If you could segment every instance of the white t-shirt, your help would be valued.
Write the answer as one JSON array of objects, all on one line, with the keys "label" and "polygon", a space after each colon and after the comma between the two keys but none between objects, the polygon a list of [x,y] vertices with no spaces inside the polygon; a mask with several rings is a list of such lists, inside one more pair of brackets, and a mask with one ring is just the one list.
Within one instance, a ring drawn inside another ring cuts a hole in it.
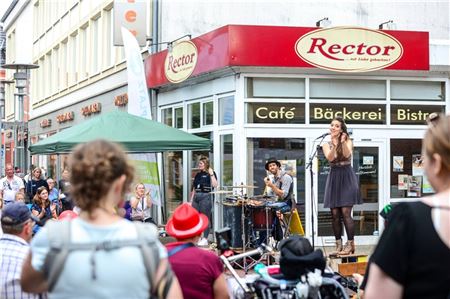
[{"label": "white t-shirt", "polygon": [[[91,265],[92,251],[74,251],[69,254],[59,278],[53,290],[49,295],[49,299],[75,298],[73,299],[96,298],[149,298],[149,284],[141,251],[136,247],[123,247],[118,249],[107,251],[100,250],[95,253],[95,269],[96,279],[92,280],[93,269]],[[99,226],[88,223],[80,218],[72,219],[71,230],[71,242],[79,243],[83,242],[96,242],[131,239],[137,239],[137,233],[133,223],[124,219],[107,226]],[[31,241],[32,261],[32,267],[38,271],[42,271],[44,260],[49,249],[47,231],[45,225]],[[167,258],[167,250],[157,241],[161,258]],[[152,234],[157,238],[157,228],[151,224],[147,225]]]},{"label": "white t-shirt", "polygon": [[15,195],[20,189],[24,189],[24,185],[23,180],[19,177],[14,175],[12,179],[10,181],[7,177],[3,177],[0,181],[0,188],[3,192],[3,199],[5,203],[15,201]]}]

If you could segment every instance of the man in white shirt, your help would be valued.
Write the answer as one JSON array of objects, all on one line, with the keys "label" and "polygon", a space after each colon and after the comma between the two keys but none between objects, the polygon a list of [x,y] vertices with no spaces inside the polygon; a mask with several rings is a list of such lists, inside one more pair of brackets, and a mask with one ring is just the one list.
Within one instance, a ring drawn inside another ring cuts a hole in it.
[{"label": "man in white shirt", "polygon": [[0,197],[3,201],[5,207],[6,206],[15,201],[15,194],[20,191],[20,192],[24,192],[24,184],[22,179],[14,174],[14,169],[12,165],[8,163],[5,167],[6,176],[0,180]]}]

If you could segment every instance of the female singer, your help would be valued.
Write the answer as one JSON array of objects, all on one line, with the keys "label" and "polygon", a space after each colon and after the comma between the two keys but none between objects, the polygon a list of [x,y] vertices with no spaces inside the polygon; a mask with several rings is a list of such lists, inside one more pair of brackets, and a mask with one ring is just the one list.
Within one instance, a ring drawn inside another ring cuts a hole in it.
[{"label": "female singer", "polygon": [[[330,129],[331,141],[322,145],[322,149],[326,158],[330,164],[330,171],[327,178],[324,197],[324,208],[331,208],[332,220],[332,227],[336,241],[336,252],[331,254],[338,255],[348,255],[354,253],[355,249],[354,238],[354,222],[351,215],[353,205],[362,203],[356,176],[351,165],[351,160],[353,148],[353,144],[348,134],[346,125],[344,121],[341,117],[336,117],[331,121]],[[342,234],[341,215],[347,235],[347,243],[343,248],[341,238]]]}]

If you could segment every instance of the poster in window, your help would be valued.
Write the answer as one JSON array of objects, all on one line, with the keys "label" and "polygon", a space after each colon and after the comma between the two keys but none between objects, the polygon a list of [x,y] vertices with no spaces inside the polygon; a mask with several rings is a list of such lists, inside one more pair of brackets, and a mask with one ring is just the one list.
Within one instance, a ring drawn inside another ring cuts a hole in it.
[{"label": "poster in window", "polygon": [[374,163],[374,157],[372,156],[363,156],[363,165],[373,165]]},{"label": "poster in window", "polygon": [[435,192],[426,176],[423,176],[422,183],[422,190],[424,194],[427,193],[433,193]]},{"label": "poster in window", "polygon": [[402,156],[393,156],[393,172],[403,172],[404,170],[404,157]]},{"label": "poster in window", "polygon": [[420,197],[421,195],[422,180],[422,176],[416,176],[412,175],[414,176],[408,176],[408,183],[407,196],[410,197]]},{"label": "poster in window", "polygon": [[401,175],[398,175],[398,190],[408,190],[408,175],[403,174],[399,174]]},{"label": "poster in window", "polygon": [[415,154],[413,155],[412,156],[412,175],[415,176],[420,176],[424,175],[423,160],[423,158],[421,154]]}]

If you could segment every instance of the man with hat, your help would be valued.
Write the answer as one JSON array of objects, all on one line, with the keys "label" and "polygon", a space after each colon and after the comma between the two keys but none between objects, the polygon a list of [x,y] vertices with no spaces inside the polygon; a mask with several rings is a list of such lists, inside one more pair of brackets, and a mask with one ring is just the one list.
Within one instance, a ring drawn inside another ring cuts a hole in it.
[{"label": "man with hat", "polygon": [[2,229],[4,233],[0,240],[0,291],[1,289],[0,298],[46,298],[46,294],[34,294],[22,292],[20,280],[23,262],[27,256],[29,251],[29,242],[32,236],[33,226],[39,219],[32,214],[24,203],[18,202],[14,202],[6,206],[2,211],[1,222]]},{"label": "man with hat", "polygon": [[208,219],[206,215],[200,213],[189,204],[185,203],[175,209],[173,216],[169,219],[166,226],[166,230],[169,235],[177,239],[177,242],[167,244],[169,261],[173,271],[176,275],[180,284],[185,299],[221,299],[229,298],[225,277],[223,273],[223,266],[218,256],[206,250],[196,247],[196,245],[201,237],[202,233],[208,226]]},{"label": "man with hat", "polygon": [[283,212],[289,212],[292,206],[293,186],[293,180],[291,176],[285,171],[281,169],[281,163],[275,158],[269,158],[265,165],[265,169],[270,172],[273,177],[273,179],[269,176],[264,179],[265,185],[268,190],[267,195],[272,196],[276,196],[278,199],[277,209],[278,208]]}]

